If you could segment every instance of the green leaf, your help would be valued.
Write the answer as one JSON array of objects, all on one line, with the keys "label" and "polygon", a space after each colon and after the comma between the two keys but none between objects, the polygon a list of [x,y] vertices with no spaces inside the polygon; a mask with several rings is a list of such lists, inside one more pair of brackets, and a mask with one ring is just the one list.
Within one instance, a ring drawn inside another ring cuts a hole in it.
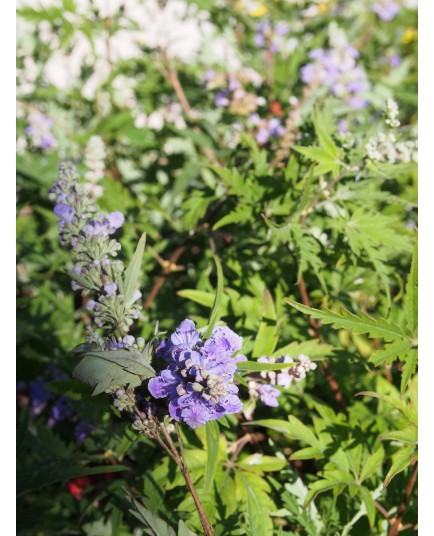
[{"label": "green leaf", "polygon": [[264,511],[263,504],[260,500],[258,493],[249,483],[244,477],[244,479],[247,495],[247,512],[248,524],[252,536],[269,536],[269,522],[267,527],[266,519],[269,519],[269,515],[267,511]]},{"label": "green leaf", "polygon": [[134,498],[130,496],[130,500],[135,509],[130,509],[131,514],[132,514],[146,527],[151,531],[149,534],[153,536],[176,536],[175,530],[163,520],[152,513],[148,510]]},{"label": "green leaf", "polygon": [[216,474],[219,452],[219,444],[220,440],[219,425],[214,419],[213,421],[208,421],[205,426],[206,428],[207,461],[206,464],[204,478],[204,491],[207,492],[211,489]]},{"label": "green leaf", "polygon": [[396,360],[400,358],[407,353],[408,350],[411,349],[412,345],[411,341],[407,340],[400,340],[395,342],[391,343],[385,345],[384,348],[375,352],[370,356],[369,361],[376,366],[380,366],[384,363],[391,364]]},{"label": "green leaf", "polygon": [[283,420],[275,419],[267,419],[255,421],[248,423],[244,423],[247,425],[252,425],[263,426],[277,431],[282,433],[287,437],[291,439],[304,441],[311,446],[319,450],[323,450],[323,445],[311,430],[298,419],[292,415],[288,416],[289,422]]},{"label": "green leaf", "polygon": [[336,158],[340,151],[333,141],[331,134],[335,128],[333,114],[330,107],[326,107],[321,110],[318,106],[314,111],[313,118],[314,127],[320,145],[331,157]]},{"label": "green leaf", "polygon": [[180,520],[178,526],[178,535],[176,536],[197,536],[196,533],[192,532],[187,526],[184,522],[185,521]]},{"label": "green leaf", "polygon": [[236,464],[239,468],[262,472],[273,471],[279,471],[288,465],[287,460],[271,456],[266,456],[259,453],[255,453],[242,459]]},{"label": "green leaf", "polygon": [[265,289],[263,295],[262,318],[256,338],[252,356],[254,357],[267,356],[272,354],[277,344],[278,338],[276,322],[276,311],[272,296],[268,289]]},{"label": "green leaf", "polygon": [[416,445],[418,440],[418,433],[415,427],[410,426],[404,430],[393,431],[388,433],[381,436],[381,438],[413,445]]},{"label": "green leaf", "polygon": [[399,473],[403,471],[412,463],[416,460],[414,445],[406,445],[406,446],[397,451],[394,456],[392,465],[387,474],[385,478],[384,485],[384,489],[388,486],[393,478]]},{"label": "green leaf", "polygon": [[209,308],[212,308],[213,304],[215,300],[215,296],[212,293],[193,289],[183,289],[185,290],[178,291],[177,294],[179,296]]},{"label": "green leaf", "polygon": [[217,287],[213,307],[210,317],[209,321],[208,326],[204,334],[204,339],[209,338],[213,330],[215,325],[219,318],[219,313],[223,297],[224,283],[224,279],[222,267],[221,263],[219,258],[215,254],[214,261],[216,266],[217,274]]},{"label": "green leaf", "polygon": [[134,293],[138,287],[138,282],[144,251],[146,240],[146,233],[143,233],[139,241],[135,252],[125,273],[123,285],[123,292],[125,304],[131,301]]},{"label": "green leaf", "polygon": [[235,223],[244,224],[251,220],[252,216],[252,210],[251,206],[246,205],[244,206],[240,206],[228,214],[224,216],[213,226],[213,230],[217,230],[224,226]]},{"label": "green leaf", "polygon": [[416,337],[416,333],[418,324],[418,243],[416,242],[413,255],[410,272],[408,278],[406,288],[406,294],[404,300],[404,304],[408,330]]},{"label": "green leaf", "polygon": [[404,361],[402,369],[401,386],[401,392],[404,392],[412,376],[415,374],[417,366],[418,357],[418,353],[417,349],[410,349],[407,353]]},{"label": "green leaf", "polygon": [[123,350],[102,352],[96,351],[88,352],[74,369],[73,377],[95,388],[93,394],[96,395],[106,391],[109,387],[130,385],[132,387],[137,387],[146,379],[154,376],[155,372],[144,355],[135,349]]},{"label": "green leaf", "polygon": [[237,369],[242,370],[258,372],[263,371],[270,371],[281,370],[297,365],[295,362],[291,363],[264,363],[256,361],[243,361],[237,363]]},{"label": "green leaf", "polygon": [[381,466],[384,460],[385,453],[382,447],[377,450],[377,451],[370,455],[364,464],[359,478],[360,482],[362,482],[370,477],[376,473]]},{"label": "green leaf", "polygon": [[110,465],[94,467],[86,467],[83,461],[68,460],[51,457],[50,459],[43,460],[17,469],[17,496],[22,496],[57,482],[64,482],[78,477],[115,472],[126,471],[130,470],[127,466],[119,465]]},{"label": "green leaf", "polygon": [[365,505],[369,522],[371,529],[374,525],[376,512],[375,502],[370,491],[365,487],[361,485],[359,492],[361,499]]},{"label": "green leaf", "polygon": [[334,328],[350,330],[358,334],[367,334],[374,338],[384,338],[385,340],[392,341],[402,339],[409,339],[400,326],[387,320],[381,318],[377,319],[362,313],[360,317],[343,308],[340,313],[334,312],[330,310],[320,310],[300,304],[289,298],[285,298],[285,302],[301,312],[309,314],[312,318],[319,319],[325,324],[332,324]]},{"label": "green leaf", "polygon": [[307,447],[296,451],[295,453],[291,454],[290,459],[295,460],[320,459],[324,457],[323,452],[320,450],[316,448],[311,447]]},{"label": "green leaf", "polygon": [[66,381],[57,381],[47,382],[44,386],[46,390],[52,393],[68,397],[74,400],[81,400],[92,393],[92,390],[88,386],[77,380],[68,380]]}]

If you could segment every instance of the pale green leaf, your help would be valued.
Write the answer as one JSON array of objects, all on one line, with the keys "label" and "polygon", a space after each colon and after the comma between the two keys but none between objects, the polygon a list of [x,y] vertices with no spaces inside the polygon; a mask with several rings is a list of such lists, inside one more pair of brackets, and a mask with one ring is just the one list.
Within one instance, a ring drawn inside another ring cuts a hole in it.
[{"label": "pale green leaf", "polygon": [[411,269],[408,278],[406,288],[406,293],[404,301],[405,310],[407,322],[407,327],[414,336],[418,325],[418,245],[416,241],[414,249],[413,257],[411,265]]},{"label": "pale green leaf", "polygon": [[401,392],[404,392],[407,386],[410,379],[416,372],[418,357],[418,353],[417,349],[410,349],[407,353],[402,367],[401,388]]},{"label": "pale green leaf", "polygon": [[220,440],[219,425],[214,419],[213,421],[208,421],[205,426],[206,430],[206,439],[207,459],[204,477],[204,491],[206,492],[210,490],[214,481],[217,467],[219,452],[219,442]]},{"label": "pale green leaf", "polygon": [[361,485],[359,492],[360,492],[360,496],[362,500],[365,505],[369,522],[371,529],[374,525],[376,512],[375,502],[370,491],[365,487]]},{"label": "pale green leaf", "polygon": [[224,287],[224,279],[223,272],[220,260],[217,256],[214,256],[214,261],[216,266],[217,274],[217,287],[212,311],[210,317],[209,321],[208,326],[204,334],[204,339],[209,338],[213,330],[215,325],[219,318],[221,303],[222,303]]},{"label": "pale green leaf", "polygon": [[146,234],[144,233],[141,237],[139,241],[135,252],[125,273],[123,285],[123,290],[125,304],[131,301],[135,292],[139,286],[138,283],[144,251],[146,240]]}]

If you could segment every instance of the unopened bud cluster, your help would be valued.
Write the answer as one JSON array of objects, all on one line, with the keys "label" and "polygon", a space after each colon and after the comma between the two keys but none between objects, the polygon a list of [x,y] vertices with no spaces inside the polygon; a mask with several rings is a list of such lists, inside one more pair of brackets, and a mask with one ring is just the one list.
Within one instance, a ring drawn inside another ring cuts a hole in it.
[{"label": "unopened bud cluster", "polygon": [[278,358],[262,356],[257,361],[261,363],[293,363],[295,364],[278,372],[274,371],[263,371],[258,375],[268,383],[263,384],[259,379],[251,379],[249,382],[249,394],[252,400],[258,398],[266,405],[277,408],[278,404],[277,398],[281,393],[275,386],[280,386],[285,388],[289,388],[293,380],[300,381],[306,377],[307,373],[316,369],[318,365],[311,361],[309,357],[304,355],[300,354],[295,362],[290,356],[282,356]]},{"label": "unopened bud cluster", "polygon": [[71,275],[73,290],[81,290],[84,295],[93,295],[86,305],[88,310],[93,311],[95,323],[98,327],[119,329],[123,333],[128,332],[135,319],[140,315],[141,307],[137,302],[142,294],[137,290],[130,300],[126,301],[122,292],[124,265],[122,261],[115,259],[121,247],[120,243],[111,237],[124,223],[124,217],[121,212],[99,213],[94,201],[86,192],[85,185],[79,183],[76,169],[71,163],[62,163],[59,172],[59,179],[50,191],[50,196],[55,202],[54,212],[58,217],[59,235],[62,245],[70,247],[75,255],[76,262]]}]

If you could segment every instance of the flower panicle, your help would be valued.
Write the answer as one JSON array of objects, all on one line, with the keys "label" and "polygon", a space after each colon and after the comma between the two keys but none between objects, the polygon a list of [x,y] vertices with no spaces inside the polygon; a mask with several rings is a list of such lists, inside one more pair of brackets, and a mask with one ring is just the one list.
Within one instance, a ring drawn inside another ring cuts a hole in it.
[{"label": "flower panicle", "polygon": [[150,394],[156,399],[165,398],[169,399],[169,414],[174,420],[184,422],[193,428],[225,415],[240,412],[243,406],[238,396],[238,387],[233,383],[236,370],[236,360],[231,356],[242,347],[242,338],[225,326],[215,328],[209,339],[203,341],[191,320],[185,319],[171,336],[165,339],[157,349],[157,356],[165,362],[166,368],[161,371],[158,376],[150,380],[148,386]]},{"label": "flower panicle", "polygon": [[122,293],[124,263],[116,258],[121,248],[120,243],[111,236],[124,224],[124,215],[118,211],[107,214],[99,211],[94,199],[86,192],[86,185],[78,182],[79,177],[76,167],[70,162],[65,162],[60,165],[58,182],[51,188],[49,196],[55,202],[54,213],[58,218],[59,238],[62,245],[71,249],[75,256],[75,263],[72,273],[72,289],[78,291],[91,298],[87,302],[86,306],[89,311],[93,311],[95,324],[100,328],[117,329],[123,333],[127,333],[133,323],[140,315],[141,307],[137,302],[142,295],[138,289],[128,303]]}]

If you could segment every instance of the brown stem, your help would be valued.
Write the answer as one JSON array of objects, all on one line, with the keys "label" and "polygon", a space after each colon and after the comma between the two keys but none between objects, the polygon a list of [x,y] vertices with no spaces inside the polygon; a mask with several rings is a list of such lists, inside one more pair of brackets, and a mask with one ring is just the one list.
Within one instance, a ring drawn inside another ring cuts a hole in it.
[{"label": "brown stem", "polygon": [[405,491],[404,497],[398,510],[397,516],[394,522],[390,531],[389,536],[396,536],[402,527],[401,526],[402,519],[406,509],[409,498],[411,494],[416,481],[418,469],[418,463],[416,462]]},{"label": "brown stem", "polygon": [[161,274],[156,281],[153,286],[151,290],[144,303],[143,307],[145,310],[149,308],[155,298],[168,277],[173,270],[173,266],[175,265],[182,254],[185,250],[185,246],[180,246],[175,250],[173,251],[165,265]]},{"label": "brown stem", "polygon": [[176,431],[178,439],[181,455],[181,462],[180,467],[187,486],[192,496],[195,503],[196,508],[199,514],[200,519],[204,532],[205,536],[213,536],[214,532],[212,526],[209,521],[200,501],[199,497],[195,488],[192,480],[188,471],[185,454],[183,443],[178,423],[175,423]]},{"label": "brown stem", "polygon": [[148,309],[158,294],[163,285],[172,271],[174,267],[186,248],[186,244],[199,233],[205,230],[209,229],[208,221],[215,217],[227,200],[224,200],[217,205],[215,209],[209,212],[202,223],[197,226],[193,233],[188,235],[180,246],[174,250],[165,263],[162,272],[154,284],[149,294],[144,303],[144,310]]},{"label": "brown stem", "polygon": [[165,60],[167,65],[167,77],[169,81],[174,89],[182,108],[187,117],[189,117],[191,113],[191,108],[188,100],[181,84],[176,70],[171,62],[165,56]]}]

